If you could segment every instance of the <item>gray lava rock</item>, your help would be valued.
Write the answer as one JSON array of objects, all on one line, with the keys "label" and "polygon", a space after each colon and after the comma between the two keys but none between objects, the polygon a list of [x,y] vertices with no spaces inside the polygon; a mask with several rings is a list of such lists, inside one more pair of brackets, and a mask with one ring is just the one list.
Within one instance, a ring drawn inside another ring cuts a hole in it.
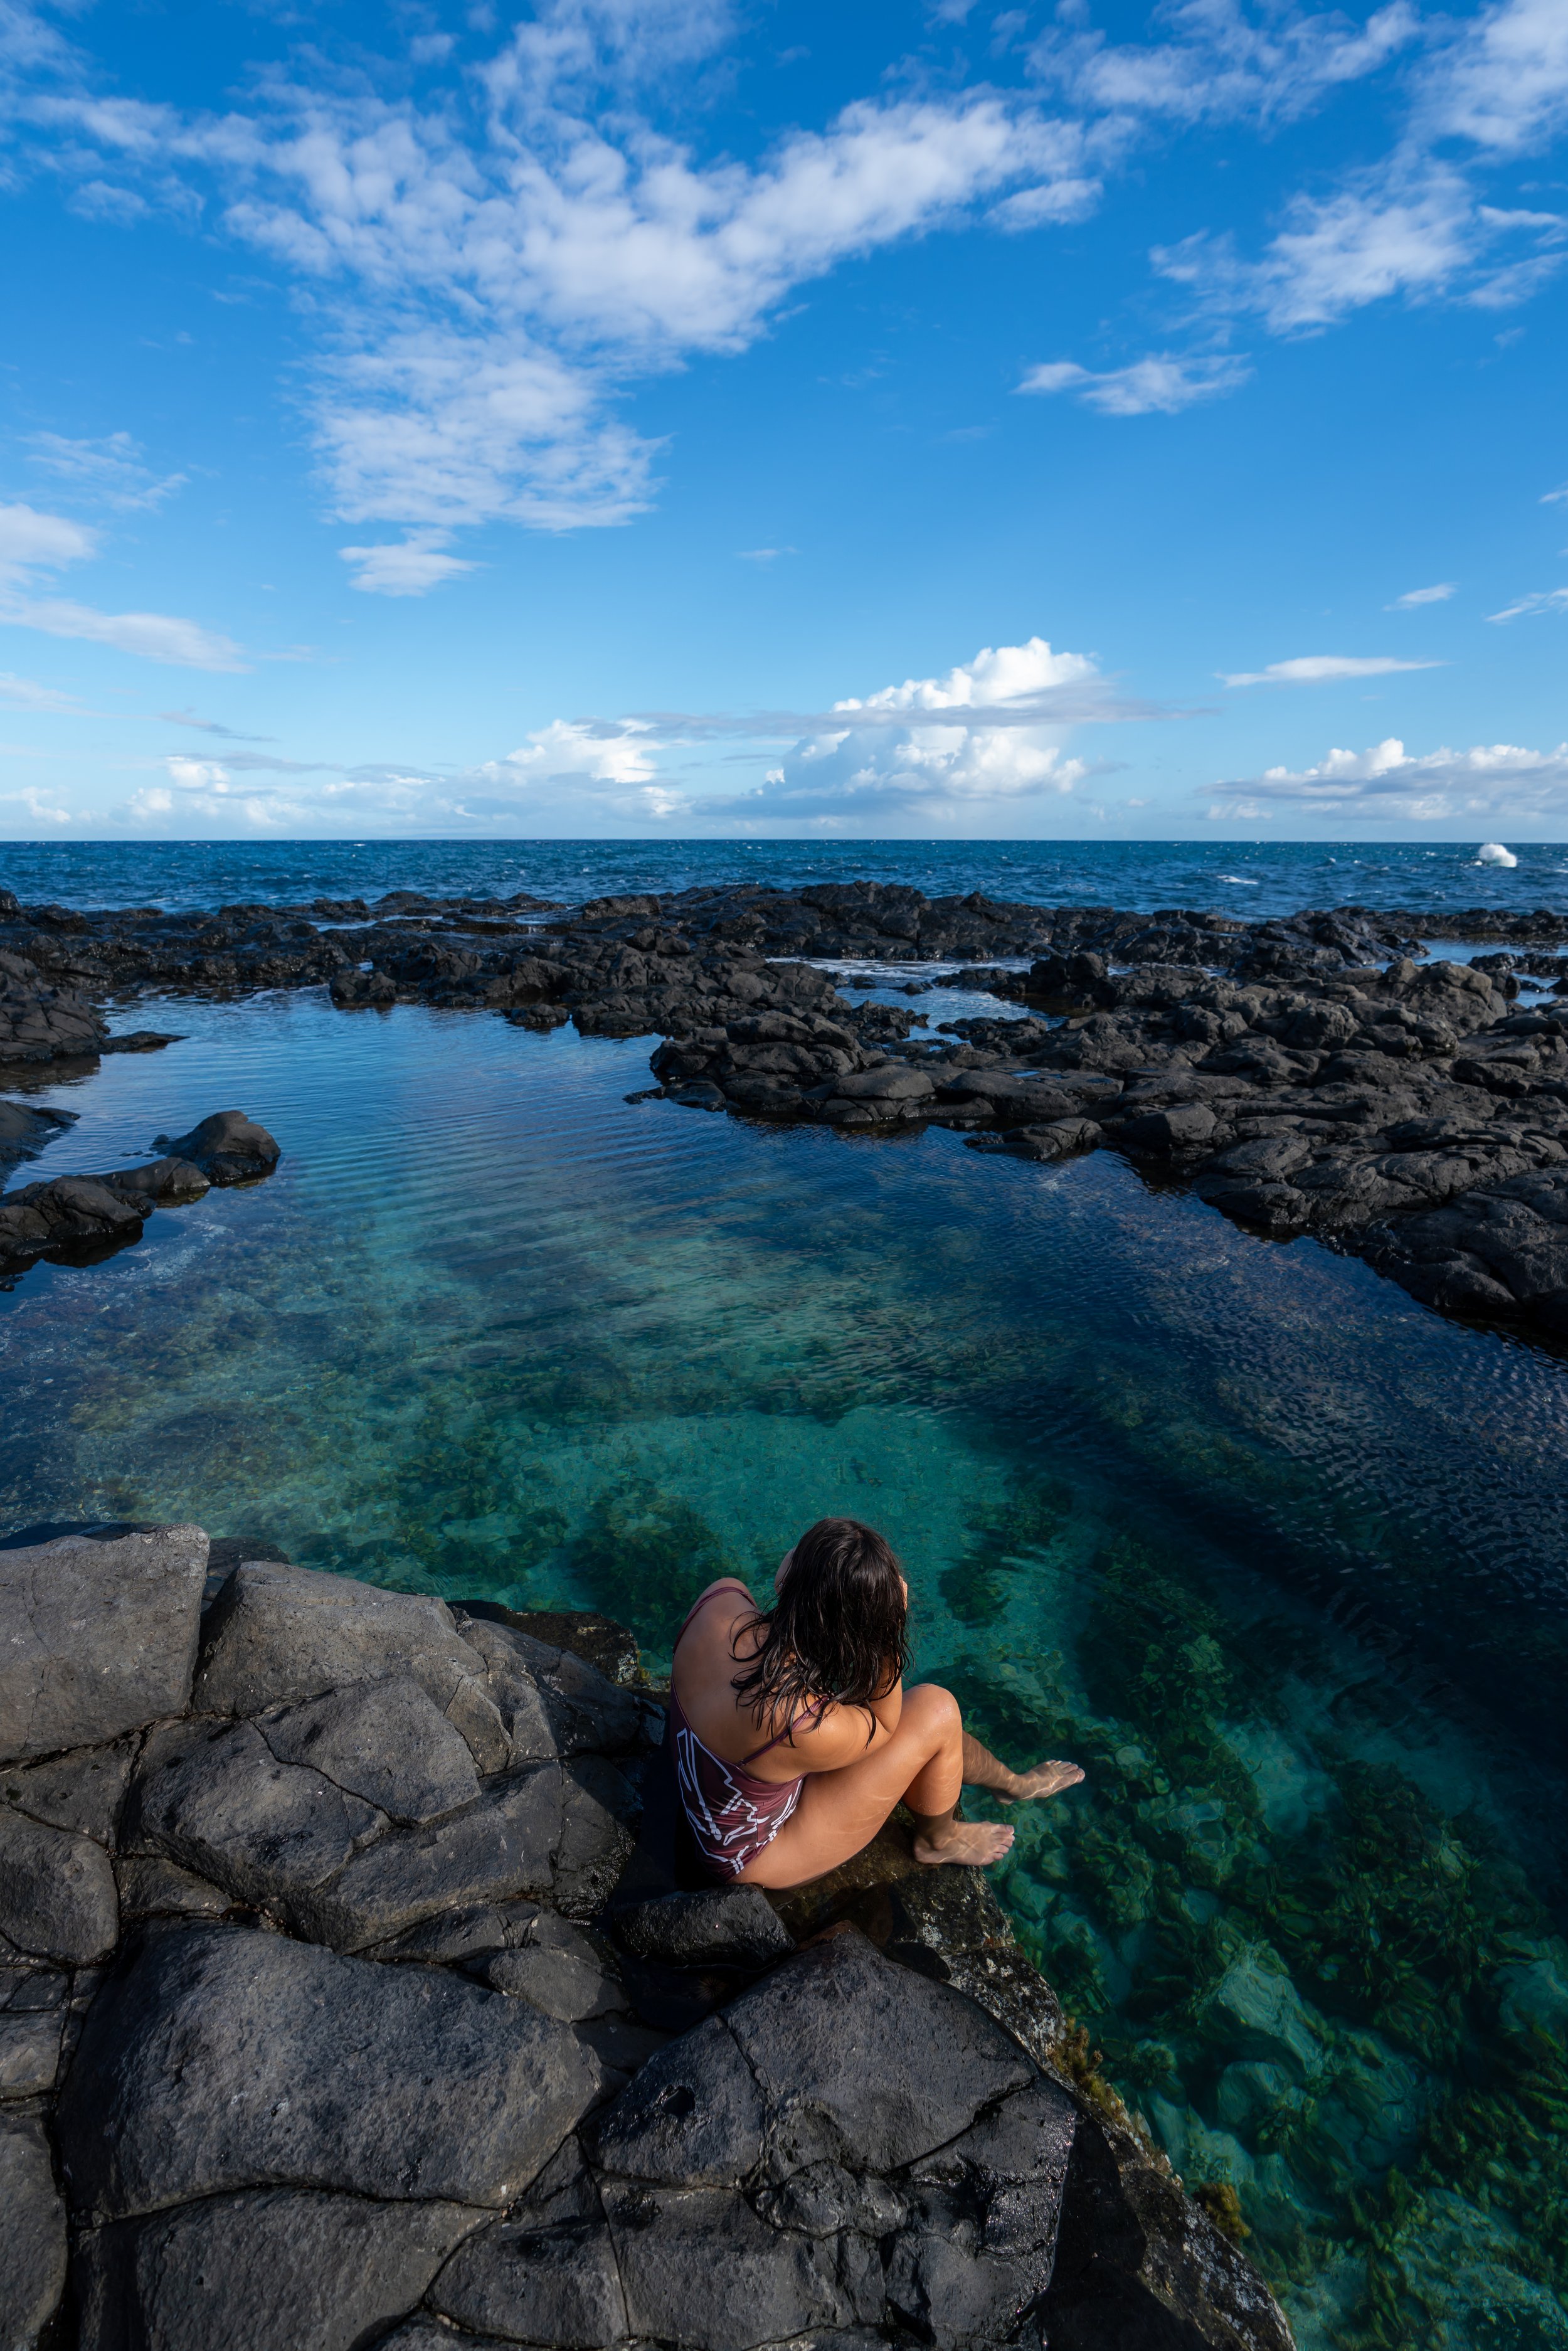
[{"label": "gray lava rock", "polygon": [[233,1907],[233,1897],[224,1889],[157,1855],[122,1855],[115,1865],[122,1919],[127,1922],[157,1916],[218,1918]]},{"label": "gray lava rock", "polygon": [[766,2114],[758,2082],[723,2017],[712,2016],[652,2057],[590,2132],[589,2143],[595,2160],[609,2172],[654,2183],[736,2187],[757,2172],[765,2145]]},{"label": "gray lava rock", "polygon": [[616,1938],[634,1956],[648,1961],[686,1967],[726,1965],[759,1970],[791,1953],[796,1942],[759,1887],[738,1886],[707,1891],[678,1892],[619,1910],[612,1920]]},{"label": "gray lava rock", "polygon": [[176,1728],[152,1740],[131,1788],[125,1823],[125,1841],[131,1849],[154,1852],[224,1888],[236,1900],[288,1907],[338,1874],[363,1844],[387,1825],[384,1815],[309,1769],[279,1762],[254,1724],[202,1724]]},{"label": "gray lava rock", "polygon": [[842,2161],[854,2169],[890,2170],[918,2158],[967,2129],[983,2105],[1033,2079],[1034,2068],[1017,2044],[964,1995],[887,1961],[861,1934],[849,1929],[797,1954],[729,2007],[724,2018],[762,2092],[768,2109],[768,2168],[776,2179],[819,2158]]},{"label": "gray lava rock", "polygon": [[14,1996],[0,2014],[0,2100],[10,2102],[42,2097],[54,2088],[59,2067],[64,2014],[63,1980],[44,1979],[37,1988],[55,1994],[50,2006],[25,2006]]},{"label": "gray lava rock", "polygon": [[569,2028],[439,1970],[381,1967],[258,1931],[202,1927],[157,1934],[96,1999],[58,2111],[59,2139],[73,2202],[98,2220],[138,2215],[177,2201],[260,2185],[315,2187],[391,2199],[446,2199],[501,2209],[518,2195],[591,2103],[597,2072]]},{"label": "gray lava rock", "polygon": [[112,1865],[103,1848],[89,1838],[14,1813],[0,1813],[0,1933],[20,1950],[63,1964],[86,1965],[106,1958],[113,1949],[119,1931],[118,1896]]},{"label": "gray lava rock", "polygon": [[275,2189],[218,2197],[141,2221],[109,2224],[85,2238],[81,2256],[79,2351],[350,2351],[417,2304],[452,2249],[481,2221],[479,2213],[448,2201],[376,2204],[357,2197]]},{"label": "gray lava rock", "polygon": [[173,1527],[103,1541],[71,1535],[33,1548],[0,1551],[0,1761],[6,1761],[108,1740],[149,1719],[181,1712],[190,1697],[208,1550],[206,1534],[195,1527]]},{"label": "gray lava rock", "polygon": [[274,1754],[283,1762],[310,1767],[340,1788],[398,1821],[415,1824],[455,1812],[479,1796],[479,1776],[465,1741],[418,1682],[406,1676],[356,1686],[261,1717],[257,1726]]},{"label": "gray lava rock", "polygon": [[585,1920],[600,1910],[611,1894],[632,1850],[634,1837],[629,1823],[640,1809],[631,1785],[612,1763],[598,1756],[580,1756],[561,1772],[561,1826],[551,1889],[556,1907],[570,1917]]},{"label": "gray lava rock", "polygon": [[511,2221],[492,2225],[463,2244],[438,2278],[429,2298],[433,2309],[467,2328],[491,2332],[508,2340],[590,2351],[621,2343],[631,2331],[610,2232],[601,2220],[578,2220],[544,2228]]},{"label": "gray lava rock", "polygon": [[852,2291],[840,2279],[837,2244],[773,2229],[757,2218],[742,2196],[717,2189],[656,2189],[612,2182],[604,2195],[632,2335],[680,2344],[694,2351],[740,2351],[792,2338],[815,2326],[851,2324],[859,2314]]},{"label": "gray lava rock", "polygon": [[0,2351],[33,2351],[43,2327],[59,2304],[67,2276],[67,2225],[65,2206],[56,2189],[49,2144],[41,2122],[35,2116],[0,2113],[0,2209],[5,2219],[0,2232]]},{"label": "gray lava rock", "polygon": [[9,1806],[51,1826],[76,1832],[108,1846],[113,1842],[136,1750],[134,1740],[124,1738],[100,1746],[81,1749],[0,1773],[0,1806]]},{"label": "gray lava rock", "polygon": [[246,1562],[234,1571],[208,1615],[193,1701],[200,1711],[250,1715],[270,1707],[319,1697],[350,1684],[411,1675],[466,1737],[482,1771],[499,1769],[512,1755],[499,1716],[483,1691],[484,1660],[463,1640],[445,1604],[429,1597],[387,1592],[340,1576],[268,1562]]},{"label": "gray lava rock", "polygon": [[473,1810],[430,1827],[395,1831],[357,1855],[330,1883],[292,1907],[303,1929],[344,1950],[381,1942],[439,1911],[550,1892],[562,1834],[561,1775],[558,1765],[540,1764],[498,1787]]},{"label": "gray lava rock", "polygon": [[240,1112],[229,1111],[210,1115],[187,1134],[176,1138],[160,1135],[156,1144],[172,1156],[192,1164],[214,1184],[225,1185],[251,1181],[269,1174],[281,1155],[280,1147],[267,1131]]}]

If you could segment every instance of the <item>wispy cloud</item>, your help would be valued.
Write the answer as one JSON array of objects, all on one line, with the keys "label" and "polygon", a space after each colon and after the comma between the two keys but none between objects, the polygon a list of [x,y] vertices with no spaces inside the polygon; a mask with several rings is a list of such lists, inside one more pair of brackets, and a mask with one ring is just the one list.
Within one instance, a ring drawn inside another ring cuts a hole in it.
[{"label": "wispy cloud", "polygon": [[65,599],[37,593],[41,576],[93,556],[98,549],[97,536],[78,524],[19,503],[0,507],[0,623],[24,627],[54,636],[91,642],[166,664],[211,670],[241,670],[246,666],[239,647],[230,639],[181,617],[148,612],[107,613]]},{"label": "wispy cloud", "polygon": [[123,512],[153,509],[186,482],[187,475],[177,472],[159,476],[147,465],[141,446],[123,430],[101,439],[71,439],[51,433],[34,434],[26,442],[31,464],[53,476],[66,489]]},{"label": "wispy cloud", "polygon": [[1435,661],[1404,659],[1387,656],[1317,655],[1285,660],[1251,673],[1220,674],[1226,686],[1315,684],[1364,679],[1390,674],[1429,669],[1444,664]]},{"label": "wispy cloud", "polygon": [[1491,622],[1506,623],[1518,618],[1552,612],[1568,611],[1568,588],[1561,588],[1552,590],[1526,594],[1500,611],[1487,616]]},{"label": "wispy cloud", "polygon": [[1417,609],[1448,601],[1456,593],[1457,582],[1443,582],[1406,591],[1384,608],[1388,611],[1397,611]]},{"label": "wispy cloud", "polygon": [[1167,353],[1148,357],[1111,371],[1094,372],[1073,361],[1047,362],[1031,369],[1016,389],[1023,394],[1071,393],[1082,402],[1109,415],[1134,416],[1155,413],[1175,414],[1195,403],[1228,394],[1248,381],[1253,370],[1243,358],[1233,355],[1180,358]]}]

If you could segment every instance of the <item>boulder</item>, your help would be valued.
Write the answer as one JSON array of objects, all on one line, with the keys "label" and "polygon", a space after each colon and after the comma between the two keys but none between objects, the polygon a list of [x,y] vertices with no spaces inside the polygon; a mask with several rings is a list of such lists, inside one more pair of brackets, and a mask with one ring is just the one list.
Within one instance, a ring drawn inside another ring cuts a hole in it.
[{"label": "boulder", "polygon": [[67,2224],[65,2206],[56,2189],[50,2148],[43,2125],[36,2115],[0,2113],[0,2205],[5,2222],[0,2230],[0,2351],[34,2351],[45,2326],[60,2304],[67,2276]]},{"label": "boulder", "polygon": [[590,2351],[622,2342],[630,2332],[613,2245],[602,2219],[583,2219],[545,2227],[513,2221],[496,2223],[469,2238],[444,2269],[429,2298],[436,2312],[472,2331],[492,2332],[505,2339]]},{"label": "boulder", "polygon": [[512,1753],[497,1713],[484,1693],[485,1660],[461,1637],[450,1610],[435,1598],[382,1591],[342,1576],[267,1562],[246,1562],[234,1571],[208,1614],[193,1699],[199,1710],[240,1715],[325,1695],[346,1685],[412,1676],[466,1737],[482,1770],[498,1768]]},{"label": "boulder", "polygon": [[29,1548],[0,1550],[0,1762],[106,1740],[149,1719],[183,1711],[190,1698],[208,1551],[206,1534],[194,1527],[174,1527],[105,1540],[72,1535]]},{"label": "boulder", "polygon": [[407,1675],[376,1682],[358,1683],[319,1698],[264,1714],[256,1725],[275,1756],[286,1763],[310,1767],[338,1787],[401,1823],[417,1824],[448,1814],[478,1798],[480,1777],[465,1740],[418,1682]]},{"label": "boulder", "polygon": [[654,2189],[614,2183],[603,2193],[632,2336],[680,2344],[692,2351],[750,2351],[750,2346],[780,2344],[814,2327],[852,2323],[857,2314],[854,2295],[838,2275],[837,2246],[766,2225],[740,2195],[718,2189]]},{"label": "boulder", "polygon": [[677,1892],[617,1910],[612,1924],[617,1939],[635,1957],[649,1961],[681,1967],[729,1966],[761,1970],[794,1950],[794,1939],[759,1887],[737,1886],[706,1891]]},{"label": "boulder", "polygon": [[482,2221],[480,2213],[449,2201],[377,2203],[360,2198],[287,2189],[220,2196],[143,2220],[110,2224],[86,2235],[81,2247],[78,2290],[82,2312],[78,2351],[351,2351],[415,2306],[455,2244]]},{"label": "boulder", "polygon": [[105,1850],[92,1839],[11,1813],[0,1814],[0,1934],[21,1951],[64,1965],[89,1965],[109,1957],[119,1936],[119,1904],[113,1867]]},{"label": "boulder", "polygon": [[100,1746],[85,1748],[0,1772],[0,1806],[10,1806],[35,1820],[91,1838],[105,1846],[113,1843],[138,1743],[126,1737]]},{"label": "boulder", "polygon": [[277,1907],[291,1917],[302,1899],[341,1871],[355,1854],[388,1825],[384,1815],[312,1770],[278,1761],[256,1725],[202,1722],[153,1736],[132,1784],[123,1833],[131,1850],[156,1853],[227,1891],[232,1899]]},{"label": "boulder", "polygon": [[354,1856],[333,1879],[289,1903],[290,1915],[299,1929],[345,1950],[361,1949],[452,1907],[504,1902],[552,1890],[562,1836],[562,1776],[555,1764],[541,1764],[499,1784],[471,1810],[436,1824],[392,1832]]},{"label": "boulder", "polygon": [[214,1184],[229,1185],[255,1180],[270,1173],[280,1156],[280,1148],[268,1133],[240,1112],[231,1111],[212,1114],[187,1134],[174,1139],[162,1134],[155,1139],[157,1147],[195,1166]]},{"label": "boulder", "polygon": [[154,1935],[99,1994],[89,2017],[58,2112],[59,2138],[71,2199],[85,2217],[123,2219],[191,2199],[260,2186],[313,2187],[385,2199],[443,2199],[501,2209],[519,2195],[591,2101],[598,2072],[568,2027],[437,1969],[381,1967],[264,1932],[197,1926]]}]

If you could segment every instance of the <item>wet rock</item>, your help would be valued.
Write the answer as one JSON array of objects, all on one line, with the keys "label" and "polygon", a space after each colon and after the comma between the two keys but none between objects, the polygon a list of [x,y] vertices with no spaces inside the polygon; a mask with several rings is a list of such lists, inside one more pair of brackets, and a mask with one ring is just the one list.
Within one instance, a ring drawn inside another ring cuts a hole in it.
[{"label": "wet rock", "polygon": [[59,2106],[58,2131],[72,2199],[84,2213],[106,2220],[249,2186],[312,2186],[387,2199],[444,2199],[500,2209],[520,2193],[590,2103],[595,2076],[569,2028],[439,1970],[388,1969],[265,1933],[195,1927],[158,1936],[98,1995]]},{"label": "wet rock", "polygon": [[675,1966],[728,1965],[756,1970],[766,1967],[793,1951],[795,1941],[760,1888],[734,1886],[706,1892],[674,1893],[616,1911],[613,1923],[617,1939],[638,1959]]},{"label": "wet rock", "polygon": [[0,1100],[0,1173],[5,1173],[20,1162],[36,1157],[73,1121],[75,1115],[31,1104]]},{"label": "wet rock", "polygon": [[181,1034],[147,1029],[139,1029],[103,1038],[98,1050],[104,1055],[121,1053],[140,1053],[154,1051],[183,1040]]},{"label": "wet rock", "polygon": [[263,1715],[256,1725],[272,1752],[283,1763],[309,1766],[339,1788],[401,1823],[421,1823],[460,1809],[480,1794],[479,1775],[466,1742],[418,1682],[406,1675],[378,1682],[359,1683],[319,1698]]},{"label": "wet rock", "polygon": [[34,2351],[46,2325],[60,2304],[67,2276],[67,2226],[65,2207],[55,2185],[51,2152],[45,2129],[37,2116],[0,2113],[0,2209],[5,2216],[0,2233],[0,2343],[6,2351]]},{"label": "wet rock", "polygon": [[22,1951],[65,1965],[87,1965],[109,1956],[118,1938],[118,1896],[112,1865],[101,1846],[89,1838],[10,1812],[0,1815],[0,1935]]},{"label": "wet rock", "polygon": [[0,950],[0,1062],[45,1062],[57,1059],[95,1056],[108,1032],[107,1023],[95,1012],[86,998],[71,988],[52,986],[40,967],[26,957]]},{"label": "wet rock", "polygon": [[396,1002],[398,990],[395,981],[384,972],[350,969],[333,973],[329,984],[329,999],[340,1008],[386,1008]]},{"label": "wet rock", "polygon": [[210,1115],[186,1134],[177,1138],[159,1136],[156,1143],[171,1155],[193,1164],[213,1182],[221,1185],[246,1182],[269,1174],[280,1156],[280,1148],[268,1133],[240,1112],[231,1111]]},{"label": "wet rock", "polygon": [[111,2223],[87,2235],[80,2253],[81,2351],[349,2351],[417,2304],[454,2246],[482,2222],[480,2214],[460,2205],[438,2201],[391,2204],[317,2192],[274,2189],[217,2197],[144,2221]]},{"label": "wet rock", "polygon": [[0,1550],[0,1761],[6,1761],[106,1740],[151,1719],[180,1713],[190,1698],[207,1555],[207,1538],[200,1529],[175,1527],[102,1541],[74,1535],[29,1548]]},{"label": "wet rock", "polygon": [[157,1206],[167,1206],[201,1197],[211,1188],[209,1177],[189,1161],[170,1155],[136,1167],[115,1171],[98,1179],[109,1189],[121,1196],[144,1217]]}]

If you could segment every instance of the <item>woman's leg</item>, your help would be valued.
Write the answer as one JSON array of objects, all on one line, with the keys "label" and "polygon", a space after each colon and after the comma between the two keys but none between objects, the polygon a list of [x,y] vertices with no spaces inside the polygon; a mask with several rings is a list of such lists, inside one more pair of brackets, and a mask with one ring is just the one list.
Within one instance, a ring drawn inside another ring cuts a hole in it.
[{"label": "woman's leg", "polygon": [[959,1863],[980,1865],[1000,1859],[1014,1842],[1014,1830],[998,1823],[956,1822],[954,1815],[964,1782],[992,1788],[1006,1797],[1043,1795],[1082,1776],[1074,1765],[1042,1766],[1027,1775],[1012,1774],[964,1730],[959,1707],[951,1694],[935,1684],[905,1689],[899,1727],[883,1749],[839,1771],[808,1775],[795,1813],[768,1846],[741,1873],[741,1881],[776,1888],[794,1886],[827,1873],[867,1846],[902,1799],[916,1817],[915,1857],[925,1864]]}]

